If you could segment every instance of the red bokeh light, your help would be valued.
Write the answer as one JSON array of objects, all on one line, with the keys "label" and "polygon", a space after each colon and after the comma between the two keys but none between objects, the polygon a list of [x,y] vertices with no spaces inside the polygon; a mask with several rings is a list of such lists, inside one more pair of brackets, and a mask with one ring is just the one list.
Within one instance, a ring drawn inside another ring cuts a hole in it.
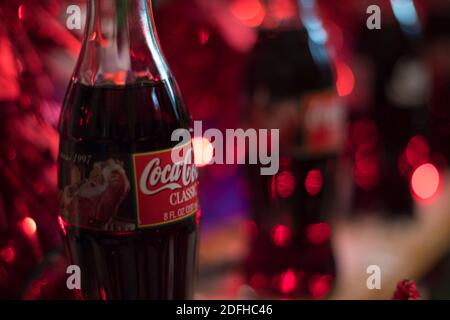
[{"label": "red bokeh light", "polygon": [[379,180],[379,166],[380,168],[379,158],[375,148],[374,148],[372,143],[362,143],[358,148],[355,154],[354,179],[356,184],[361,188],[367,191],[372,189],[378,184]]},{"label": "red bokeh light", "polygon": [[310,170],[307,174],[305,181],[305,188],[307,192],[310,196],[314,196],[318,194],[321,190],[322,189],[323,181],[322,174],[320,170],[314,169],[315,170]]},{"label": "red bokeh light", "polygon": [[15,258],[15,253],[14,249],[10,246],[7,246],[0,251],[0,256],[5,262],[9,264],[13,262]]},{"label": "red bokeh light", "polygon": [[270,12],[270,15],[274,17],[275,19],[280,20],[288,19],[294,16],[295,16],[297,8],[292,0],[273,0],[268,3],[268,12]]},{"label": "red bokeh light", "polygon": [[336,65],[336,69],[337,77],[336,86],[339,96],[343,97],[347,96],[351,94],[354,88],[355,82],[355,78],[353,73],[351,69],[346,63],[342,62],[337,62]]},{"label": "red bokeh light", "polygon": [[276,246],[283,247],[289,244],[290,241],[292,237],[292,232],[290,228],[286,226],[281,224],[276,224],[271,230],[271,237],[272,241]]},{"label": "red bokeh light", "polygon": [[312,297],[316,299],[321,299],[326,297],[330,291],[332,283],[332,277],[328,275],[323,275],[325,276],[313,276],[309,283],[309,290],[311,294]]},{"label": "red bokeh light", "polygon": [[429,199],[435,195],[438,189],[440,182],[440,178],[439,173],[435,166],[429,163],[422,165],[415,170],[411,178],[411,187],[417,199],[425,200]]},{"label": "red bokeh light", "polygon": [[203,167],[209,164],[213,158],[214,150],[213,144],[206,138],[202,137],[194,137],[192,141],[194,152],[195,163],[198,168]]},{"label": "red bokeh light", "polygon": [[58,216],[58,222],[60,229],[64,236],[66,235],[65,223],[64,222],[61,216]]},{"label": "red bokeh light", "polygon": [[106,300],[106,294],[104,288],[100,288],[100,294],[101,300]]},{"label": "red bokeh light", "polygon": [[201,45],[205,45],[209,41],[210,35],[209,31],[205,29],[202,29],[198,31],[198,38]]},{"label": "red bokeh light", "polygon": [[406,151],[406,158],[409,164],[414,168],[415,168],[427,162],[429,158],[430,151],[429,146],[427,141],[424,137],[420,136],[414,136],[409,142]]},{"label": "red bokeh light", "polygon": [[18,11],[18,17],[21,21],[22,20],[25,18],[25,9],[23,4],[19,6]]},{"label": "red bokeh light", "polygon": [[31,236],[35,234],[37,227],[35,222],[32,218],[28,217],[27,217],[22,220],[21,225],[22,230],[27,236]]},{"label": "red bokeh light", "polygon": [[331,231],[329,224],[325,223],[319,223],[315,224],[312,224],[307,227],[307,238],[310,243],[317,245],[323,244],[327,242],[329,240]]},{"label": "red bokeh light", "polygon": [[256,27],[260,25],[263,21],[265,17],[265,11],[260,1],[258,0],[233,0],[230,6],[230,11],[236,18],[240,20],[246,25],[250,27]]},{"label": "red bokeh light", "polygon": [[196,224],[198,225],[200,223],[202,214],[201,210],[198,210],[196,214]]},{"label": "red bokeh light", "polygon": [[249,283],[252,288],[256,290],[262,290],[268,286],[268,279],[262,274],[261,274],[258,273],[251,276]]},{"label": "red bokeh light", "polygon": [[289,269],[285,272],[283,272],[280,276],[279,285],[279,289],[282,293],[286,294],[290,293],[296,289],[297,283],[297,279],[294,271],[290,269]]},{"label": "red bokeh light", "polygon": [[28,300],[38,300],[41,294],[44,284],[40,281],[36,281],[32,283],[29,288],[25,295],[25,299]]},{"label": "red bokeh light", "polygon": [[295,189],[296,184],[295,179],[293,175],[290,171],[284,171],[280,173],[279,173],[276,178],[276,190],[278,195],[283,198],[287,198],[291,196],[293,193]]}]

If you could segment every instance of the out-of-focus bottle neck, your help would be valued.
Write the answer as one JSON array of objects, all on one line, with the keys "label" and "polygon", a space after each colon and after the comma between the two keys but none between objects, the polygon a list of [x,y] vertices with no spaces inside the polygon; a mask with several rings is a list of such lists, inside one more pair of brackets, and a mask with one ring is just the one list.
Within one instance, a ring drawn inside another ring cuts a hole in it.
[{"label": "out-of-focus bottle neck", "polygon": [[297,29],[302,28],[302,24],[300,19],[298,1],[296,0],[263,0],[262,3],[264,7],[265,11],[265,16],[261,28],[267,30],[282,30]]},{"label": "out-of-focus bottle neck", "polygon": [[265,0],[266,16],[262,26],[262,30],[275,30],[279,31],[286,30],[297,30],[304,29],[310,41],[310,45],[315,47],[315,50],[323,51],[323,46],[327,43],[328,37],[327,32],[323,24],[317,4],[317,0]]},{"label": "out-of-focus bottle neck", "polygon": [[87,85],[115,85],[119,86],[134,83],[164,80],[168,77],[169,71],[160,49],[153,19],[152,5],[150,0],[89,0],[87,13],[85,34],[83,45],[73,79]]},{"label": "out-of-focus bottle neck", "polygon": [[327,41],[327,36],[320,15],[316,0],[264,0],[266,15],[262,25],[262,29],[279,30],[306,29],[307,32],[312,41],[322,45]]}]

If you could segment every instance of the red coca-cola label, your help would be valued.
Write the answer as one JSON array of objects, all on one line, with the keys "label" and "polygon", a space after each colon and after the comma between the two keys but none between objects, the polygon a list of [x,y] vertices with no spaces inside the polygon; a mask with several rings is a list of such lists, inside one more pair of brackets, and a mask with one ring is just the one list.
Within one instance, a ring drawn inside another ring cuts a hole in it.
[{"label": "red coca-cola label", "polygon": [[341,101],[335,92],[331,90],[326,90],[305,95],[302,99],[301,125],[302,129],[303,147],[305,154],[312,155],[335,153],[342,149],[344,141],[345,123],[345,116],[344,107]]},{"label": "red coca-cola label", "polygon": [[[90,153],[84,143],[73,144],[63,140],[60,149],[60,169],[59,182],[60,214],[64,223],[83,228],[115,232],[132,231],[138,228],[155,226],[183,219],[197,212],[199,208],[197,193],[197,170],[192,159],[191,143],[170,149],[146,153],[133,154],[110,152]],[[176,157],[173,162],[172,155]]]},{"label": "red coca-cola label", "polygon": [[[156,226],[176,221],[187,217],[197,212],[199,208],[197,190],[197,181],[198,173],[193,160],[193,154],[189,144],[170,149],[153,152],[137,154],[133,155],[134,186],[136,199],[137,217],[138,228]],[[178,158],[174,160],[174,154]]]}]

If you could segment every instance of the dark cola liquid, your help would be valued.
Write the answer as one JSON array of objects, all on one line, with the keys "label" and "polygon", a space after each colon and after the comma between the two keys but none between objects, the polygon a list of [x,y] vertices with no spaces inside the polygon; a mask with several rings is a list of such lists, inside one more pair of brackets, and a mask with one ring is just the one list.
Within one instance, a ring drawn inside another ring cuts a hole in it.
[{"label": "dark cola liquid", "polygon": [[[101,198],[93,202],[77,203],[76,214],[78,223],[65,222],[64,234],[71,263],[79,266],[81,270],[81,290],[83,299],[192,299],[193,283],[196,271],[196,256],[198,236],[197,218],[195,214],[179,221],[155,227],[141,229],[135,227],[136,213],[133,188],[111,188],[102,191]],[[111,186],[121,186],[127,180],[127,186],[132,184],[133,174],[130,170],[130,155],[140,153],[169,149],[176,144],[170,140],[173,129],[190,127],[190,120],[181,101],[171,93],[171,84],[161,82],[157,83],[148,83],[119,87],[91,87],[75,83],[71,84],[66,97],[60,125],[61,140],[60,144],[59,181],[61,202],[66,204],[75,193],[94,194],[99,192],[94,182],[103,178],[97,171],[103,167],[103,172],[112,172],[109,177]],[[117,211],[113,223],[105,226],[105,219],[111,210]],[[90,214],[94,205],[97,210],[96,214]],[[126,190],[126,195],[121,194],[116,190]]]}]

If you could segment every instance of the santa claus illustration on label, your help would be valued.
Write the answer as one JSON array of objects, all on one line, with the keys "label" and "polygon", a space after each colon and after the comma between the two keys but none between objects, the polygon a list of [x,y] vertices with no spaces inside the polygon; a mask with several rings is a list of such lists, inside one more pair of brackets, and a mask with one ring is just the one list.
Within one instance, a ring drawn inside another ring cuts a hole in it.
[{"label": "santa claus illustration on label", "polygon": [[113,159],[109,159],[102,162],[98,162],[94,164],[87,178],[82,180],[83,175],[78,166],[72,164],[70,178],[70,184],[65,187],[62,195],[61,204],[64,215],[71,223],[76,225],[107,230],[128,229],[133,227],[133,225],[121,223],[115,220],[119,207],[130,191],[130,184],[122,162]]}]

